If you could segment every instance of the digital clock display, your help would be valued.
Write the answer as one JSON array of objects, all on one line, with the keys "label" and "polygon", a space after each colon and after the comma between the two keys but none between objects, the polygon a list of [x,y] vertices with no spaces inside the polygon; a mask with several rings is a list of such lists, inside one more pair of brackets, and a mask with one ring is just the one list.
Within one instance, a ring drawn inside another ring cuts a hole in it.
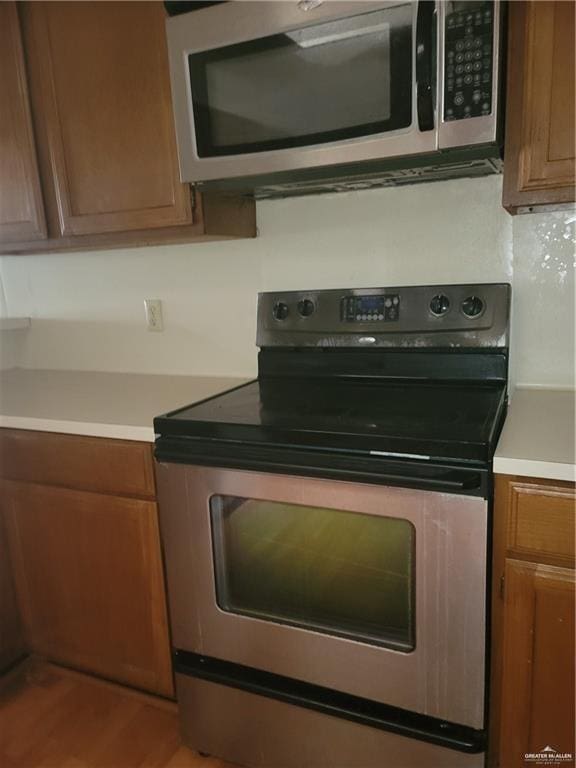
[{"label": "digital clock display", "polygon": [[378,295],[352,296],[345,297],[342,301],[342,319],[347,322],[372,322],[376,321],[383,322],[398,321],[400,312],[400,298],[398,294],[380,294]]}]

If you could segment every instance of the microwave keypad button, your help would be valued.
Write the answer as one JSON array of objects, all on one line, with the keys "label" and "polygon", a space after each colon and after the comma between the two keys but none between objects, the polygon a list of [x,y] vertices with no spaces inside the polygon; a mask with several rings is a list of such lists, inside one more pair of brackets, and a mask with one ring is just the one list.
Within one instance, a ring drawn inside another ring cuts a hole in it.
[{"label": "microwave keypad button", "polygon": [[448,121],[460,120],[490,114],[492,105],[492,57],[493,39],[492,8],[490,3],[482,3],[480,7],[459,13],[447,14],[445,25],[445,65],[444,119]]}]

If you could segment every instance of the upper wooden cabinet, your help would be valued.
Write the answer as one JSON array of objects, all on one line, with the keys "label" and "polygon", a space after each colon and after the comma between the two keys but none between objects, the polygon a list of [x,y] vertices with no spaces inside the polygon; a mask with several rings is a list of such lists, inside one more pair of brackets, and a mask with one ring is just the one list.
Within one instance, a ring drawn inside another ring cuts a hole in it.
[{"label": "upper wooden cabinet", "polygon": [[42,239],[47,236],[37,163],[34,136],[29,105],[27,81],[17,9],[15,2],[0,2],[0,240],[5,242]]},{"label": "upper wooden cabinet", "polygon": [[[180,183],[172,108],[165,33],[165,11],[161,2],[19,2],[19,15],[13,3],[1,3],[0,108],[2,136],[7,133],[9,141],[0,145],[0,252],[11,252],[94,249],[255,235],[254,201],[193,194],[190,185]],[[47,239],[40,243],[33,240],[45,235],[24,68],[25,58],[47,225]],[[7,229],[1,224],[16,219],[20,226]],[[35,230],[20,223],[24,218],[35,223]],[[18,110],[6,109],[5,105],[14,103],[17,94]]]},{"label": "upper wooden cabinet", "polygon": [[189,187],[179,182],[162,5],[154,2],[37,2],[22,6],[32,78],[38,95],[35,104],[39,132],[46,143],[57,206],[59,229],[64,236],[190,224],[192,220]]},{"label": "upper wooden cabinet", "polygon": [[575,201],[576,162],[575,107],[575,3],[570,0],[549,1],[509,2],[509,32],[507,104],[503,204],[511,213],[547,206],[554,207]]},{"label": "upper wooden cabinet", "polygon": [[[491,768],[526,768],[526,753],[538,753],[548,746],[562,754],[574,751],[574,673],[575,573],[574,569],[575,489],[573,484],[527,478],[498,476],[496,480],[493,556],[491,739]],[[573,760],[566,760],[565,765],[574,765]]]}]

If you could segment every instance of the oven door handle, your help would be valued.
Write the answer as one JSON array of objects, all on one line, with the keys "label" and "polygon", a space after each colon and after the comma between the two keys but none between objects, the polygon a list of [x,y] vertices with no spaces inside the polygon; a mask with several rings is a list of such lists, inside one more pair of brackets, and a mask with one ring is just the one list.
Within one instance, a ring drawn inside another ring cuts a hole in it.
[{"label": "oven door handle", "polygon": [[434,0],[419,0],[417,7],[416,40],[416,82],[418,123],[420,131],[434,130],[434,95],[433,91],[434,77],[436,23],[436,10]]},{"label": "oven door handle", "polygon": [[440,474],[436,477],[429,475],[423,476],[416,473],[397,473],[383,472],[380,476],[383,481],[388,481],[400,484],[407,487],[417,488],[420,486],[434,490],[461,491],[472,490],[481,487],[481,474],[473,471],[461,472],[457,470],[449,470],[444,473]]}]

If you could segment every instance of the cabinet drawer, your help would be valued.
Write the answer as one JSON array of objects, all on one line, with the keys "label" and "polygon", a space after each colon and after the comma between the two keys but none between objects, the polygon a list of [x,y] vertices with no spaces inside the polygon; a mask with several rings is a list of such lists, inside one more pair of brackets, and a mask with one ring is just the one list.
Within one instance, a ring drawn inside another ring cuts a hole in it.
[{"label": "cabinet drawer", "polygon": [[510,554],[522,557],[528,557],[541,562],[574,567],[575,499],[574,489],[563,485],[548,485],[518,482],[511,482],[509,488],[509,512],[507,536],[507,549]]},{"label": "cabinet drawer", "polygon": [[5,429],[0,431],[0,477],[11,480],[58,486],[122,496],[154,498],[155,494],[152,448],[148,443],[79,436]]}]

